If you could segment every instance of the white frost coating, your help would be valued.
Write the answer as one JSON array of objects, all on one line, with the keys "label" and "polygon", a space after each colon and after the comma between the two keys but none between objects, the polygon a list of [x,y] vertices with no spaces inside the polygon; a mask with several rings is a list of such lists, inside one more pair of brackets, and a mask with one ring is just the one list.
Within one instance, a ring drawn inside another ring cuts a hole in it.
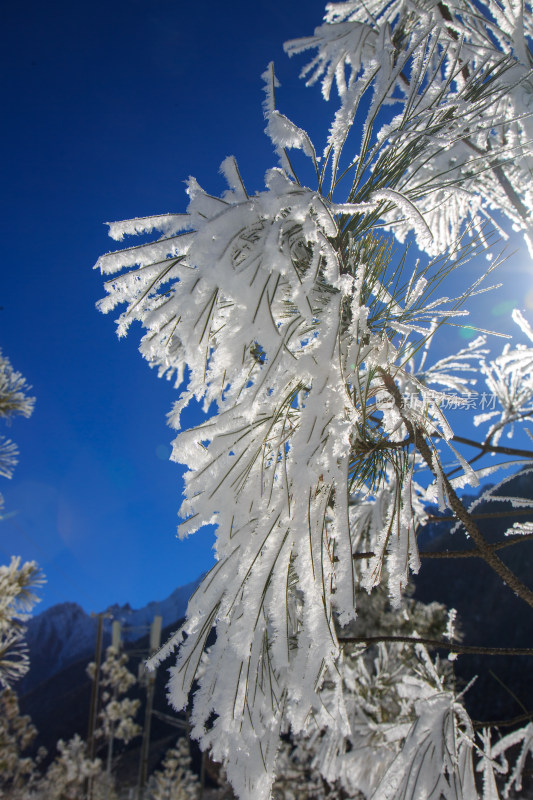
[{"label": "white frost coating", "polygon": [[234,156],[228,156],[222,163],[220,167],[220,171],[224,176],[228,185],[233,193],[235,197],[240,197],[240,199],[244,199],[248,197],[247,193]]},{"label": "white frost coating", "polygon": [[106,223],[109,228],[109,236],[116,241],[122,241],[125,235],[147,234],[155,230],[161,232],[167,236],[172,235],[184,229],[190,227],[189,222],[188,215],[184,214],[164,214],[160,215],[132,219],[119,222],[110,222]]},{"label": "white frost coating", "polygon": [[528,337],[531,342],[533,342],[533,330],[529,324],[525,319],[519,309],[514,309],[512,313],[512,318],[514,322],[518,325],[524,334]]},{"label": "white frost coating", "polygon": [[391,189],[382,189],[375,192],[371,195],[371,200],[376,201],[384,200],[391,202],[399,208],[412,223],[413,228],[417,232],[419,243],[429,245],[433,240],[433,235],[423,216],[413,203],[406,197],[399,192]]},{"label": "white frost coating", "polygon": [[[514,424],[523,425],[528,423],[530,415],[533,411],[533,347],[519,344],[514,348],[507,344],[500,355],[490,361],[483,359],[480,365],[486,386],[482,396],[486,400],[489,396],[494,399],[490,410],[474,417],[474,423],[478,425],[500,416],[498,420],[492,423],[487,434],[491,441],[497,445],[505,428],[508,436],[512,437]],[[512,314],[512,318],[529,340],[533,341],[533,330],[519,310],[515,309]]]},{"label": "white frost coating", "polygon": [[[457,238],[465,219],[470,218],[481,236],[483,219],[507,237],[493,211],[502,212],[514,227],[522,230],[527,241],[531,235],[528,208],[531,203],[529,172],[531,164],[531,70],[523,28],[531,25],[529,5],[526,12],[509,2],[499,6],[490,0],[481,9],[467,2],[444,12],[438,4],[372,1],[361,6],[357,2],[329,4],[323,25],[312,36],[291,41],[285,46],[290,55],[314,49],[317,54],[302,72],[310,84],[321,78],[324,97],[329,98],[332,84],[335,79],[341,101],[330,142],[341,148],[368,83],[361,77],[374,67],[374,104],[364,125],[369,134],[376,125],[373,116],[375,104],[391,105],[391,116],[375,134],[391,152],[402,137],[406,143],[425,133],[427,146],[417,152],[413,147],[411,161],[398,186],[394,187],[414,203],[431,230],[433,241],[424,233],[418,244],[433,253],[441,252]],[[474,87],[482,72],[495,77],[487,99],[478,104],[472,102]],[[502,171],[487,169],[486,153],[512,152],[518,156]],[[403,48],[395,52],[389,35],[396,30],[402,30]],[[397,213],[394,232],[401,239],[409,231]],[[446,110],[455,118],[450,127],[442,117]],[[456,63],[470,64],[457,77]],[[509,124],[504,140],[500,124]],[[431,87],[428,92],[423,83],[429,80]],[[368,164],[377,150],[370,150]]]},{"label": "white frost coating", "polygon": [[287,117],[275,109],[268,114],[268,122],[266,130],[272,142],[282,148],[295,148],[300,149],[309,157],[316,160],[316,156],[314,148],[307,133],[290,121]]},{"label": "white frost coating", "polygon": [[371,800],[398,800],[409,797],[418,800],[462,800],[467,797],[475,800],[477,796],[473,774],[472,742],[457,730],[453,694],[441,693],[415,703],[417,718],[410,731],[403,748],[390,767],[373,795]]},{"label": "white frost coating", "polygon": [[508,769],[508,765],[500,762],[495,758],[491,743],[490,729],[483,729],[479,734],[480,744],[478,751],[480,755],[478,763],[475,770],[483,774],[483,800],[499,800],[500,797],[496,782],[495,773],[506,773]]},{"label": "white frost coating", "polygon": [[448,442],[448,445],[457,458],[460,465],[464,472],[464,478],[467,479],[468,483],[461,484],[461,487],[468,485],[476,487],[479,486],[479,479],[475,471],[472,467],[466,460],[450,442]]},{"label": "white frost coating", "polygon": [[104,274],[111,274],[124,268],[138,265],[142,267],[172,257],[179,257],[185,253],[190,243],[190,234],[185,233],[172,236],[147,245],[142,245],[124,250],[108,253],[100,257],[95,266]]},{"label": "white frost coating", "polygon": [[508,799],[510,790],[513,788],[520,792],[522,788],[522,775],[525,767],[528,754],[533,755],[533,724],[529,722],[526,726],[503,737],[493,746],[491,755],[495,759],[502,756],[506,750],[520,744],[521,746],[516,762],[512,770],[508,781],[505,787],[503,797]]},{"label": "white frost coating", "polygon": [[375,210],[377,204],[373,203],[359,203],[355,204],[351,203],[331,203],[330,207],[333,214],[343,214],[352,216],[352,215]]},{"label": "white frost coating", "polygon": [[261,77],[264,82],[264,86],[265,98],[263,102],[263,109],[266,116],[275,110],[275,89],[279,87],[280,84],[275,75],[273,62],[270,62],[267,68]]},{"label": "white frost coating", "polygon": [[[317,47],[319,51],[317,56],[301,71],[301,78],[309,75],[306,86],[312,85],[323,75],[322,92],[325,99],[329,99],[332,83],[336,80],[340,97],[346,96],[347,88],[351,86],[360,71],[363,61],[374,57],[376,46],[376,32],[368,25],[357,22],[345,22],[334,26],[326,24],[315,29],[314,36],[295,40],[285,43],[284,47],[289,56]],[[345,74],[348,67],[349,77],[347,83]]]}]

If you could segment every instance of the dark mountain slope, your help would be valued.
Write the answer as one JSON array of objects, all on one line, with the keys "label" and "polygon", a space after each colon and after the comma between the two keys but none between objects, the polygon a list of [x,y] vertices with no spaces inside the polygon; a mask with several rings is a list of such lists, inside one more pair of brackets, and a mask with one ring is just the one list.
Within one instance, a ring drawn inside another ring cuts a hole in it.
[{"label": "dark mountain slope", "polygon": [[[504,584],[499,576],[479,558],[423,560],[419,575],[415,579],[415,597],[425,602],[436,600],[457,610],[465,644],[500,647],[533,647],[533,611]],[[473,718],[479,720],[494,720],[505,719],[533,709],[533,682],[531,678],[533,658],[525,656],[500,656],[460,655],[455,664],[456,674],[464,686],[477,675],[477,680],[466,696],[466,704]],[[476,508],[477,513],[495,512],[509,515],[476,520],[480,529],[489,544],[505,540],[505,532],[517,521],[533,520],[533,513],[516,515],[508,502],[484,503]],[[474,546],[461,529],[452,534],[450,522],[428,526],[419,539],[420,551],[469,550]],[[533,542],[528,540],[498,551],[500,557],[526,585],[533,587]],[[520,497],[533,498],[533,481],[530,475],[518,475],[506,491]]]}]

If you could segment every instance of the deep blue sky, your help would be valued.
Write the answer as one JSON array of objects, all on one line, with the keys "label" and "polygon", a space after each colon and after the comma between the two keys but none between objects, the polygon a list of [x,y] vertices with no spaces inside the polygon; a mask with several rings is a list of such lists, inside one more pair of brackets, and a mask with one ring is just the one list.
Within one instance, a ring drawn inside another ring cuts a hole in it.
[{"label": "deep blue sky", "polygon": [[[212,564],[212,534],[208,531],[181,543],[175,537],[181,494],[181,468],[168,461],[172,436],[164,418],[177,394],[171,384],[159,380],[137,353],[139,330],[120,342],[115,335],[113,316],[103,317],[94,308],[103,293],[101,276],[90,269],[100,254],[114,247],[102,222],[186,209],[185,180],[191,173],[213,194],[225,188],[217,168],[226,155],[235,155],[250,191],[262,189],[264,170],[275,165],[270,145],[263,131],[261,74],[272,58],[282,85],[279,103],[304,128],[326,118],[319,92],[306,90],[296,76],[303,62],[291,63],[281,51],[284,40],[311,33],[324,13],[322,0],[185,3],[181,0],[33,1],[6,5],[2,49],[3,257],[0,299],[0,347],[32,385],[37,404],[31,420],[16,419],[8,433],[20,446],[20,461],[12,482],[2,481],[8,518],[0,523],[0,560],[5,563],[11,554],[38,561],[48,578],[40,609],[66,599],[97,612],[115,601],[138,606],[166,596],[177,586],[193,579]],[[494,305],[522,300],[533,286],[518,264],[515,284]]]},{"label": "deep blue sky", "polygon": [[168,461],[172,433],[164,419],[176,394],[171,384],[159,380],[137,353],[139,330],[118,341],[112,315],[105,317],[95,310],[95,303],[103,294],[101,276],[91,268],[100,254],[116,247],[102,222],[155,213],[186,210],[185,180],[191,173],[213,193],[225,188],[217,170],[224,157],[234,153],[251,190],[262,189],[265,169],[275,165],[264,129],[261,74],[272,58],[306,102],[310,99],[297,81],[298,65],[290,63],[282,51],[283,40],[311,32],[322,18],[323,3],[312,0],[185,3],[181,0],[57,0],[9,3],[3,17],[2,74],[2,211],[3,231],[0,327],[0,347],[32,385],[37,401],[32,419],[15,419],[8,433],[19,445],[20,460],[13,480],[1,482],[9,518],[0,523],[0,558],[4,563],[11,554],[38,561],[49,579],[39,608],[64,600],[76,600],[88,610],[99,610],[113,602],[140,604],[168,595],[177,585],[190,581],[212,564],[212,534],[201,534],[184,543],[175,538],[181,494],[181,468]]}]

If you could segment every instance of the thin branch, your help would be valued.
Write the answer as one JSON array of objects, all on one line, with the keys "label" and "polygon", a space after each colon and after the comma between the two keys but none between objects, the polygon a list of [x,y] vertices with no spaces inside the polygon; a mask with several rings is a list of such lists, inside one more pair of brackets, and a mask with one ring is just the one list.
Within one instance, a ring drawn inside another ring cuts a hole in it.
[{"label": "thin branch", "polygon": [[[447,551],[419,552],[420,559],[447,559],[460,558],[483,557],[481,551],[476,548],[459,551]],[[512,536],[506,541],[487,545],[494,551],[499,550],[519,543],[525,541],[533,539],[533,533],[529,534]],[[353,553],[353,560],[359,560],[368,559],[376,556],[373,551]]]},{"label": "thin branch", "polygon": [[[519,414],[515,414],[512,418],[499,423],[492,429],[485,442],[481,443],[462,437],[452,437],[452,441],[461,441],[466,444],[478,448],[480,452],[467,462],[472,465],[487,453],[490,452],[494,453],[498,452],[509,455],[516,455],[528,458],[532,457],[531,451],[517,449],[515,448],[506,448],[490,444],[496,432],[505,424],[510,424],[517,420],[526,418],[531,416],[531,409]],[[462,469],[459,466],[447,473],[448,478]],[[433,435],[439,436],[438,433]]]},{"label": "thin branch", "polygon": [[533,648],[498,648],[482,646],[471,646],[434,639],[405,636],[383,635],[385,636],[337,637],[339,644],[364,644],[371,645],[381,643],[402,643],[421,644],[425,646],[440,649],[446,649],[452,653],[465,654],[495,655],[508,656],[533,656]]},{"label": "thin branch", "polygon": [[474,728],[495,727],[508,727],[533,719],[533,712],[532,712],[522,714],[510,719],[505,720],[485,721],[472,721],[473,726]]},{"label": "thin branch", "polygon": [[[485,442],[481,442],[457,435],[453,435],[449,441],[467,445],[479,449],[481,452],[475,456],[475,461],[488,452],[533,459],[533,450],[494,445],[491,444],[489,438]],[[385,440],[379,444],[379,448],[407,446],[413,442],[410,436],[401,442],[389,442]],[[445,438],[442,434],[435,432],[431,434],[432,438]],[[382,421],[374,417],[370,416],[370,420],[378,424]],[[531,414],[530,410],[522,416],[527,416]],[[473,460],[468,463],[473,463]]]},{"label": "thin branch", "polygon": [[528,710],[516,694],[495,674],[493,670],[489,670],[489,673],[515,701],[521,708],[524,713],[528,713]]},{"label": "thin branch", "polygon": [[[458,558],[479,557],[483,557],[481,551],[475,547],[474,549],[463,551],[440,551],[420,553],[420,557],[428,559],[443,558]],[[528,534],[524,535],[518,535],[507,541],[487,545],[493,552],[519,543],[522,541],[533,539],[533,534]]]},{"label": "thin branch", "polygon": [[[462,522],[468,534],[476,545],[480,553],[480,557],[501,577],[503,581],[533,609],[533,591],[524,584],[516,575],[496,554],[485,539],[472,517],[462,503],[447,477],[442,473],[442,480],[448,499],[449,506],[456,516],[458,520]],[[433,474],[438,478],[438,471],[433,462],[433,454],[425,438],[423,431],[414,425],[403,413],[402,402],[400,391],[390,374],[383,368],[379,368],[386,388],[394,399],[407,430],[408,434],[413,436],[416,447]]]},{"label": "thin branch", "polygon": [[[482,451],[481,455],[488,452],[528,458],[533,459],[533,451],[517,448],[493,445],[487,442],[483,443],[460,436],[454,435],[450,441],[461,443],[469,446],[478,448]],[[434,432],[433,437],[443,438],[441,434],[435,433]]]},{"label": "thin branch", "polygon": [[[443,474],[442,478],[448,498],[450,507],[457,517],[463,524],[468,534],[472,539],[480,552],[480,556],[504,581],[514,591],[533,609],[533,593],[497,555],[485,539],[472,517],[462,503],[446,476]],[[433,465],[433,455],[423,436],[423,432],[418,430],[417,448],[432,471],[436,474]]]},{"label": "thin branch", "polygon": [[[472,519],[497,518],[502,518],[514,516],[529,515],[533,515],[533,507],[529,508],[511,509],[507,511],[478,513],[471,514]],[[456,517],[453,515],[446,516],[432,515],[428,515],[427,519],[429,522],[433,522],[456,521]],[[505,498],[501,498],[501,502],[505,502]],[[526,538],[521,536],[520,538]]]}]

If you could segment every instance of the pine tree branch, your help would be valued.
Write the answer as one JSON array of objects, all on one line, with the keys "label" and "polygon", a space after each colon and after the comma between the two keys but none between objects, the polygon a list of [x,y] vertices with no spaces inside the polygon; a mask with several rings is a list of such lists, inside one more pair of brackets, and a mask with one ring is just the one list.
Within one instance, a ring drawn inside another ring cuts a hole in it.
[{"label": "pine tree branch", "polygon": [[[441,16],[444,20],[448,22],[452,22],[453,20],[451,13],[447,5],[441,0],[439,1],[436,6]],[[458,33],[451,27],[447,25],[447,31],[450,36],[454,41],[458,41],[459,37]],[[464,79],[467,81],[470,75],[469,67],[465,64],[464,64],[461,71]]]}]

